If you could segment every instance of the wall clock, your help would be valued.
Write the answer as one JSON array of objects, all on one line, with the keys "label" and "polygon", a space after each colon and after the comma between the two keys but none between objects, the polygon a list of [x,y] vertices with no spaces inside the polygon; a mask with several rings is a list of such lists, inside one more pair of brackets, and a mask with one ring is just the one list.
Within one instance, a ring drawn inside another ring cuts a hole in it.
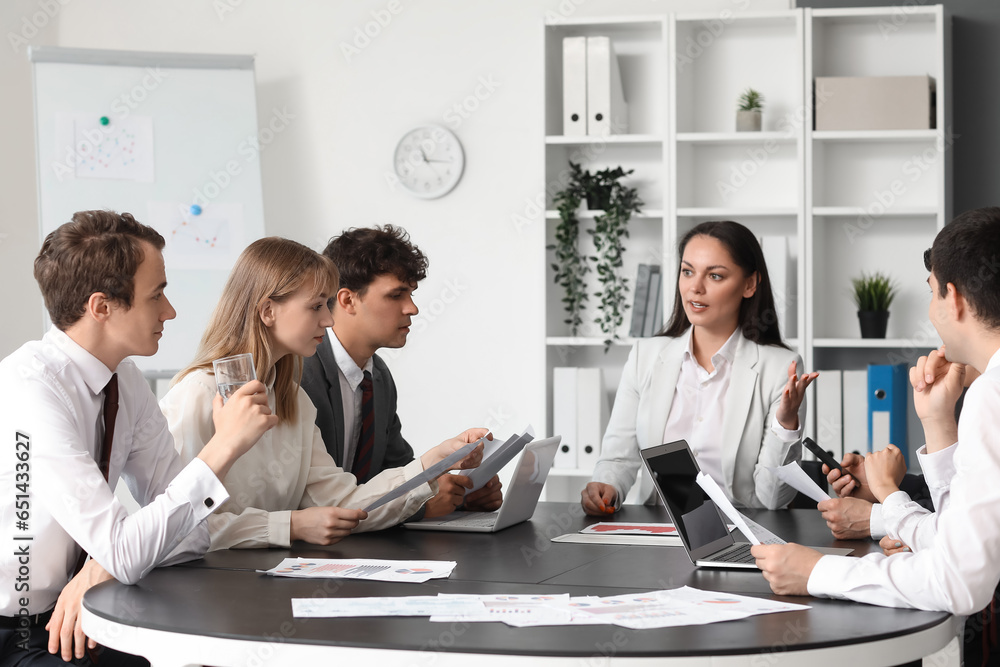
[{"label": "wall clock", "polygon": [[396,147],[394,157],[394,170],[401,186],[409,193],[420,198],[433,199],[445,195],[455,187],[461,178],[464,167],[464,154],[461,143],[455,134],[443,127],[435,125],[425,125],[410,130],[401,138]]}]

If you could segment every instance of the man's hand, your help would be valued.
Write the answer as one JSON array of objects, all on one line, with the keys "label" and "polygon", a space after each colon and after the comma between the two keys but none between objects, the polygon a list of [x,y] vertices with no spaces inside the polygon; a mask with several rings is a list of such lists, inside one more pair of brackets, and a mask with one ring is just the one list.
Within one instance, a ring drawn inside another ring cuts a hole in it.
[{"label": "man's hand", "polygon": [[467,476],[447,473],[438,478],[439,492],[425,503],[425,518],[433,518],[448,515],[463,503],[466,490],[472,487],[472,482]]},{"label": "man's hand", "polygon": [[312,507],[301,510],[292,511],[290,519],[290,537],[291,541],[300,540],[319,545],[332,545],[349,535],[359,522],[368,516],[365,511],[356,509],[348,509],[337,507]]},{"label": "man's hand", "polygon": [[938,350],[934,350],[925,357],[920,357],[915,366],[910,369],[909,378],[914,391],[913,397],[916,414],[921,420],[925,433],[928,454],[939,451],[957,442],[957,425],[955,419],[955,406],[966,383],[966,367],[962,364],[953,363],[946,360],[944,346]]},{"label": "man's hand", "polygon": [[858,498],[847,497],[820,501],[817,506],[833,535],[837,539],[845,540],[866,538],[870,536],[870,520],[872,503]]},{"label": "man's hand", "polygon": [[899,490],[899,485],[905,474],[906,466],[902,453],[895,445],[889,444],[885,449],[868,454],[865,459],[866,474],[872,494],[877,498],[879,502],[883,502],[886,497]]},{"label": "man's hand", "polygon": [[846,453],[841,463],[844,470],[843,474],[837,469],[830,470],[824,463],[822,469],[832,487],[840,498],[853,497],[869,501],[873,503],[878,501],[870,490],[865,471],[865,458],[855,453]]},{"label": "man's hand", "polygon": [[49,631],[48,651],[52,654],[59,654],[65,662],[70,662],[74,657],[83,658],[87,648],[94,649],[97,645],[96,641],[85,636],[82,630],[80,610],[84,593],[95,585],[113,578],[109,573],[91,558],[76,576],[64,587],[59,596],[51,618],[44,628]]},{"label": "man's hand", "polygon": [[885,536],[880,541],[879,547],[880,546],[887,557],[897,553],[907,553],[911,551],[909,547],[898,540],[889,536]]},{"label": "man's hand", "polygon": [[581,503],[586,514],[594,516],[606,516],[615,512],[615,504],[617,497],[617,491],[612,485],[596,482],[590,482],[581,493]]},{"label": "man's hand", "polygon": [[763,573],[764,578],[768,581],[773,592],[779,595],[808,595],[807,584],[810,574],[822,556],[818,551],[796,544],[791,543],[782,545],[754,545],[750,551],[757,561],[757,566]]},{"label": "man's hand", "polygon": [[807,388],[818,376],[818,372],[807,373],[800,376],[796,374],[797,362],[792,361],[788,369],[788,380],[783,390],[776,416],[777,420],[781,426],[787,430],[793,431],[799,428],[798,412]]},{"label": "man's hand", "polygon": [[499,509],[502,504],[503,498],[501,488],[502,486],[498,476],[495,476],[482,487],[476,491],[468,493],[464,499],[465,508],[472,511],[493,511]]}]

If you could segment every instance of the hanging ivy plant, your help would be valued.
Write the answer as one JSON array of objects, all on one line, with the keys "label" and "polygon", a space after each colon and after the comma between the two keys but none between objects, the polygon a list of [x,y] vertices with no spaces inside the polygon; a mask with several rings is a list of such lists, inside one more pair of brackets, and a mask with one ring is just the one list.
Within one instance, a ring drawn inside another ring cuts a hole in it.
[{"label": "hanging ivy plant", "polygon": [[563,321],[570,326],[571,335],[575,337],[582,322],[582,312],[588,297],[585,287],[584,275],[590,271],[586,254],[579,250],[579,231],[580,225],[576,213],[586,194],[581,184],[581,165],[570,162],[571,176],[569,185],[553,197],[561,220],[556,228],[556,243],[547,247],[555,252],[556,262],[551,266],[555,272],[555,282],[564,288],[563,305],[568,317]]},{"label": "hanging ivy plant", "polygon": [[595,263],[601,290],[595,294],[600,300],[600,315],[596,320],[605,336],[605,352],[609,349],[613,341],[619,339],[618,331],[624,320],[624,314],[628,307],[628,280],[622,273],[622,256],[624,252],[624,239],[629,237],[628,223],[632,216],[640,212],[643,204],[636,189],[623,184],[620,180],[634,172],[617,167],[613,170],[604,170],[596,174],[604,184],[610,182],[610,194],[603,212],[595,217],[595,228],[587,231],[591,234],[597,254],[591,258]]},{"label": "hanging ivy plant", "polygon": [[[624,238],[628,237],[627,224],[632,215],[639,212],[643,202],[639,199],[637,191],[622,184],[621,179],[633,173],[620,168],[604,169],[592,174],[576,163],[570,162],[570,183],[553,197],[561,218],[556,230],[556,243],[547,247],[555,251],[556,261],[552,266],[555,273],[555,282],[564,288],[563,305],[568,317],[563,321],[570,326],[571,335],[576,336],[583,321],[582,313],[588,298],[584,276],[592,270],[587,261],[595,263],[601,288],[595,295],[601,300],[600,315],[595,321],[606,336],[605,351],[609,349],[613,340],[618,339],[617,330],[624,320],[624,312],[627,308],[628,281],[621,273]],[[589,231],[597,254],[589,256],[580,250],[579,235],[580,224],[576,214],[580,204],[585,199],[592,210],[603,210],[595,218],[595,228]]]}]

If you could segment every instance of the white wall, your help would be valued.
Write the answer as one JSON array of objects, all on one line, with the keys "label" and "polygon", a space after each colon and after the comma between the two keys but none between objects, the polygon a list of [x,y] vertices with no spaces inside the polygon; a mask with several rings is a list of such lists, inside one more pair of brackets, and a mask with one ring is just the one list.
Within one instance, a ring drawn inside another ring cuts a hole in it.
[{"label": "white wall", "polygon": [[[517,227],[511,221],[541,194],[544,179],[542,29],[545,14],[580,16],[644,15],[694,9],[706,11],[789,8],[789,0],[525,0],[440,0],[418,3],[408,0],[293,1],[181,0],[156,4],[126,0],[69,0],[48,20],[42,8],[59,0],[3,0],[0,19],[8,46],[0,46],[0,86],[4,100],[0,126],[0,273],[8,292],[0,329],[0,357],[41,333],[41,300],[30,272],[38,244],[30,76],[22,36],[31,44],[113,49],[256,54],[259,115],[263,127],[277,110],[295,117],[261,154],[267,233],[290,237],[320,250],[341,228],[391,222],[404,226],[430,259],[430,274],[415,295],[422,312],[404,351],[386,353],[402,396],[400,411],[406,434],[419,452],[468,426],[488,424],[502,434],[544,420],[543,224]],[[466,172],[460,185],[447,197],[428,203],[391,189],[386,182],[396,141],[410,127],[434,121],[454,128],[466,148]],[[366,29],[376,35],[346,56],[342,44],[351,45]],[[37,34],[21,33],[31,23],[46,24]],[[464,104],[464,118],[452,110]]]}]

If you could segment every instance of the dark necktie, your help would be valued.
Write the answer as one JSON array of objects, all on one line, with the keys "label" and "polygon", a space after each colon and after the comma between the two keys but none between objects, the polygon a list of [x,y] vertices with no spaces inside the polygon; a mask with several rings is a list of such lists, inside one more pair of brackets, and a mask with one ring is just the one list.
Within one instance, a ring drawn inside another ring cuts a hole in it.
[{"label": "dark necktie", "polygon": [[105,429],[99,460],[99,467],[106,481],[108,481],[114,430],[118,407],[119,396],[117,374],[114,373],[104,390],[104,413],[103,417]]},{"label": "dark necktie", "polygon": [[[117,375],[115,372],[104,389],[103,419],[105,430],[103,440],[98,456],[99,469],[107,482],[109,478],[110,461],[116,417],[119,405],[119,397]],[[79,555],[73,572],[74,576],[81,571],[88,557],[88,552],[84,548]]]},{"label": "dark necktie", "polygon": [[362,390],[361,413],[361,426],[352,471],[359,483],[368,482],[374,445],[374,407],[372,375],[365,370],[364,378],[360,384]]}]

